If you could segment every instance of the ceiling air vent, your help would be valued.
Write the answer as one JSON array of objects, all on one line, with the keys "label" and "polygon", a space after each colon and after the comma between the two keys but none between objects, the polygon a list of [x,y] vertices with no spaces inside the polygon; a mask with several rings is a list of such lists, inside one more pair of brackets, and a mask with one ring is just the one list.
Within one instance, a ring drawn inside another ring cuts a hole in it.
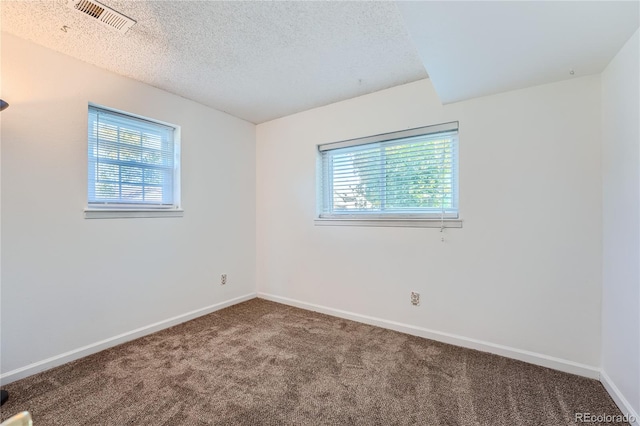
[{"label": "ceiling air vent", "polygon": [[95,19],[103,25],[116,30],[123,34],[127,32],[136,22],[132,19],[94,0],[68,0],[67,5],[71,8],[81,12]]}]

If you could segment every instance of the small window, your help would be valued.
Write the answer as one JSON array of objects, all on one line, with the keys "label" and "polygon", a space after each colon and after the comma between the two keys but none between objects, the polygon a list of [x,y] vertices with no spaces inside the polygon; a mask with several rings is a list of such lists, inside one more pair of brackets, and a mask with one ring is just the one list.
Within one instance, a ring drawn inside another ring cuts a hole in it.
[{"label": "small window", "polygon": [[458,178],[457,161],[458,123],[455,122],[328,144],[319,146],[319,219],[458,219]]},{"label": "small window", "polygon": [[90,105],[88,115],[88,210],[102,210],[109,209],[121,211],[152,210],[175,210],[180,208],[179,189],[180,172],[178,128],[161,122],[100,107]]}]

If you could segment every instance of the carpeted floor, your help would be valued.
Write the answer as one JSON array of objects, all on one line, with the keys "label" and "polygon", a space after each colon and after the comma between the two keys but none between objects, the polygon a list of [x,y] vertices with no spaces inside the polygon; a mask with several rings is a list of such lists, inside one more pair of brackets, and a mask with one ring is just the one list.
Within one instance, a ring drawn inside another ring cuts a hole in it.
[{"label": "carpeted floor", "polygon": [[258,299],[254,299],[7,385],[11,400],[2,407],[2,420],[21,410],[31,410],[35,426],[62,425],[278,425],[509,425],[573,425],[575,413],[620,415],[619,411],[599,382],[481,352],[461,348]]}]

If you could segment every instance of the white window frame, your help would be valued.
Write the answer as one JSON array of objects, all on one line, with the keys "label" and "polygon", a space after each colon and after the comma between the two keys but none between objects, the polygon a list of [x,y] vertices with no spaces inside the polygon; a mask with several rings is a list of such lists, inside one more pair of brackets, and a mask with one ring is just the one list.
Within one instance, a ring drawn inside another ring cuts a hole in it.
[{"label": "white window frame", "polygon": [[[163,126],[173,127],[174,161],[173,190],[173,202],[171,205],[133,204],[124,204],[107,202],[105,203],[97,203],[91,202],[87,198],[87,205],[84,211],[84,218],[89,219],[136,218],[177,217],[182,217],[184,212],[181,206],[181,184],[180,180],[181,174],[181,157],[180,152],[181,128],[177,125],[120,110],[89,102],[87,112],[87,130],[89,126],[88,120],[90,108],[101,110],[117,114],[134,119],[142,120]],[[87,185],[89,185],[90,170],[89,151],[87,154]],[[87,188],[87,195],[90,189]]]},{"label": "white window frame", "polygon": [[443,211],[435,218],[434,214],[408,213],[396,214],[392,213],[366,212],[330,214],[323,213],[323,206],[331,203],[332,194],[330,190],[323,190],[323,186],[330,187],[330,183],[325,182],[325,178],[329,173],[326,162],[322,162],[322,153],[331,150],[379,143],[416,136],[435,134],[454,131],[459,132],[459,122],[450,122],[436,125],[422,127],[336,142],[317,145],[317,183],[316,187],[317,197],[317,207],[316,216],[314,221],[316,225],[325,226],[363,226],[386,227],[411,227],[444,228],[462,228],[462,221],[459,216],[458,193],[459,174],[458,169],[458,146],[457,141],[453,144],[454,170],[454,196],[455,212],[447,212]]}]

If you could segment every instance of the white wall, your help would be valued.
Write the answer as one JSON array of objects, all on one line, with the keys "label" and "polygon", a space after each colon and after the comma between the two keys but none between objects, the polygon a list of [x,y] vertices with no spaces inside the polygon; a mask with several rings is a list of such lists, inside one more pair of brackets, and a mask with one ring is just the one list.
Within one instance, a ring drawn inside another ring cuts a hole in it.
[{"label": "white wall", "polygon": [[603,281],[602,304],[602,369],[621,396],[625,398],[638,415],[640,411],[640,127],[640,83],[640,68],[639,64],[640,38],[638,30],[616,56],[602,74],[602,133],[603,211]]},{"label": "white wall", "polygon": [[[2,38],[2,97],[11,104],[2,114],[2,194],[1,371],[5,373],[166,319],[255,292],[255,125],[199,104],[109,72],[3,33]],[[84,220],[83,215],[87,195],[87,102],[92,102],[182,126],[182,199],[185,212],[182,218]],[[222,288],[219,283],[221,273],[228,273],[228,284]]]},{"label": "white wall", "polygon": [[[591,76],[442,106],[427,79],[257,125],[257,291],[293,303],[345,311],[420,328],[509,347],[522,355],[523,350],[544,356],[580,364],[579,372],[596,376],[600,360],[601,257],[600,76]],[[460,121],[460,207],[464,228],[446,230],[446,243],[441,243],[439,229],[344,227],[314,226],[315,202],[315,152],[318,144],[455,120]],[[413,290],[422,293],[422,306],[411,307],[408,294]]]},{"label": "white wall", "polygon": [[[256,126],[177,96],[116,75],[3,33],[2,38],[2,97],[12,104],[2,115],[1,373],[6,373],[132,330],[255,292],[256,280],[260,293],[383,319],[594,367],[600,366],[600,276],[604,276],[602,366],[622,395],[638,407],[640,380],[639,260],[640,256],[640,153],[638,147],[638,105],[629,94],[638,92],[638,32],[602,75],[602,107],[598,75],[441,106],[428,79],[269,122]],[[315,148],[317,144],[454,120],[460,121],[460,203],[464,229],[447,229],[443,244],[438,229],[334,227],[315,227]],[[87,220],[81,215],[86,202],[86,102],[92,102],[182,125],[183,218]],[[422,293],[422,306],[409,305],[409,291]],[[229,273],[229,285],[218,286],[219,273]],[[604,267],[603,271],[600,233],[604,222]],[[602,171],[600,163],[600,133],[604,134]],[[604,218],[600,196],[604,178]]]}]

